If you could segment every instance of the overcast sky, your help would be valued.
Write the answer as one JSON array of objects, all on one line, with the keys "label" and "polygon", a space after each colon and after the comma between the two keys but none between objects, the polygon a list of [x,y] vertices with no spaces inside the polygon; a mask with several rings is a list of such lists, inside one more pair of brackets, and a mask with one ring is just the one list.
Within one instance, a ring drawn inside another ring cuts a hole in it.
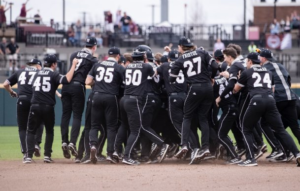
[{"label": "overcast sky", "polygon": [[[76,22],[77,19],[83,19],[82,12],[87,12],[86,21],[91,23],[102,22],[104,18],[103,13],[108,10],[112,12],[114,17],[117,10],[120,9],[128,14],[135,22],[143,24],[152,24],[152,13],[150,5],[153,4],[157,6],[155,9],[155,23],[160,23],[160,0],[65,0],[66,4],[66,19],[67,23]],[[184,4],[187,4],[187,19],[188,23],[194,22],[193,16],[197,11],[201,18],[201,22],[208,24],[237,24],[243,22],[243,0],[169,0],[169,21],[172,23],[184,24],[185,20]],[[43,21],[48,23],[52,17],[57,22],[62,22],[62,4],[63,0],[28,0],[27,9],[31,8],[33,9],[27,13],[29,17],[34,15],[39,10],[42,17]],[[12,16],[13,20],[20,14],[21,4],[27,0],[5,0],[8,2],[13,2]],[[246,12],[248,20],[253,18],[253,5],[261,0],[247,0],[247,8]],[[291,2],[290,0],[280,0],[277,2],[286,4]],[[10,21],[10,11],[6,12],[7,21]],[[274,0],[267,0],[267,3],[273,4]],[[300,0],[298,0],[298,5]]]}]

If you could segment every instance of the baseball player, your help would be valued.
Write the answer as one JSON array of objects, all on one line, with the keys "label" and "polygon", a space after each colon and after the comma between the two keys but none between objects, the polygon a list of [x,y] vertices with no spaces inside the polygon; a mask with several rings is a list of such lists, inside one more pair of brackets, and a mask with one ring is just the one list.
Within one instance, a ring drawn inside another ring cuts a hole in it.
[{"label": "baseball player", "polygon": [[[32,90],[33,80],[36,74],[41,67],[41,62],[37,59],[31,59],[27,64],[25,68],[16,72],[6,80],[3,84],[4,88],[9,92],[12,97],[18,97],[17,104],[17,119],[19,131],[19,136],[21,148],[21,152],[25,155],[26,151],[26,132],[29,112],[30,110],[32,94]],[[38,157],[40,156],[40,149],[39,144],[41,143],[41,139],[43,131],[43,124],[37,129],[37,133],[35,137],[35,156]],[[18,83],[18,88],[17,93],[12,90],[12,86]]]},{"label": "baseball player", "polygon": [[258,166],[254,155],[253,148],[253,144],[252,131],[255,125],[262,116],[276,133],[281,141],[283,142],[294,155],[297,162],[297,166],[300,166],[300,154],[293,140],[289,134],[285,130],[278,111],[276,107],[276,103],[274,98],[272,90],[274,91],[274,79],[271,72],[266,69],[267,68],[261,66],[258,57],[258,53],[251,53],[248,55],[247,66],[248,70],[246,70],[241,74],[240,78],[234,88],[234,93],[239,91],[242,87],[247,86],[251,99],[243,118],[242,125],[242,131],[244,135],[245,144],[247,149],[246,160],[238,164],[239,166],[243,166],[247,167],[252,166]]},{"label": "baseball player", "polygon": [[[73,53],[70,58],[71,62],[74,58],[78,58],[78,63],[75,69],[74,76],[72,80],[69,84],[65,84],[62,89],[62,102],[63,110],[61,124],[62,146],[63,153],[65,158],[70,158],[70,149],[73,156],[77,157],[78,153],[76,148],[76,144],[78,136],[80,131],[82,114],[84,109],[85,99],[85,91],[86,93],[85,84],[85,80],[90,70],[95,63],[97,63],[97,59],[93,55],[97,48],[97,41],[95,37],[91,37],[86,39],[86,43],[85,47],[81,50]],[[69,142],[69,135],[68,137],[69,129],[69,124],[72,112],[73,112],[73,121],[72,123],[71,138]]]},{"label": "baseball player", "polygon": [[54,71],[57,66],[57,59],[55,55],[48,55],[45,59],[44,65],[44,69],[38,72],[33,80],[32,90],[33,92],[28,122],[28,126],[26,134],[26,142],[27,146],[26,157],[23,161],[23,163],[31,163],[34,150],[34,138],[37,129],[43,122],[46,130],[46,138],[44,150],[44,163],[52,163],[53,161],[51,158],[53,138],[54,138],[54,129],[55,119],[54,106],[56,102],[55,97],[55,93],[57,89],[59,84],[66,84],[70,82],[73,76],[77,62],[78,60],[74,59],[72,66],[69,72],[64,76],[60,75],[59,73]]},{"label": "baseball player", "polygon": [[[184,104],[184,116],[182,128],[182,135],[181,148],[175,156],[178,156],[185,154],[188,150],[188,143],[191,126],[191,122],[195,114],[197,114],[202,133],[202,137],[201,139],[202,147],[200,151],[199,148],[194,148],[191,159],[191,164],[198,159],[203,159],[209,152],[209,128],[207,120],[207,114],[211,106],[213,99],[213,91],[211,82],[211,78],[215,76],[218,66],[214,60],[206,51],[200,50],[196,51],[195,47],[188,37],[182,37],[179,41],[178,51],[182,54],[175,62],[172,66],[170,76],[170,81],[171,83],[175,82],[178,77],[180,70],[182,70],[188,85],[189,85],[189,89]],[[208,67],[211,66],[212,70],[211,76]]]},{"label": "baseball player", "polygon": [[119,95],[119,90],[122,83],[123,83],[124,67],[118,64],[118,60],[120,59],[120,51],[118,47],[113,47],[108,50],[109,58],[105,61],[97,63],[92,69],[89,73],[86,80],[86,84],[90,85],[94,82],[94,94],[92,103],[91,118],[91,129],[89,133],[91,149],[91,160],[94,164],[98,161],[96,157],[97,151],[96,146],[98,142],[98,131],[101,127],[101,125],[106,124],[107,132],[107,156],[106,160],[112,163],[118,163],[113,156],[114,150],[114,144],[118,128],[119,113],[119,109],[117,96]]}]

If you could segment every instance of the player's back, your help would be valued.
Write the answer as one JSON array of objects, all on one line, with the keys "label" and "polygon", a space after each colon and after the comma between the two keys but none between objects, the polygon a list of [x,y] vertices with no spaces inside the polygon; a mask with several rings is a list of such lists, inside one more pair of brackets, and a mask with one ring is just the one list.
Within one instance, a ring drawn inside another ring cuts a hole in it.
[{"label": "player's back", "polygon": [[183,53],[175,63],[174,66],[179,65],[180,65],[183,71],[185,77],[188,84],[203,83],[210,83],[211,76],[209,70],[209,65],[211,60],[211,56],[206,52],[201,50],[194,50],[192,51],[187,51]]},{"label": "player's back", "polygon": [[72,63],[73,59],[76,58],[78,59],[78,63],[76,66],[73,78],[72,77],[72,81],[76,81],[82,83],[80,84],[85,84],[85,81],[89,71],[90,71],[94,64],[97,63],[97,59],[94,57],[92,55],[90,50],[86,48],[83,49],[72,54],[70,58],[70,63]]},{"label": "player's back", "polygon": [[17,83],[18,85],[18,95],[25,95],[30,98],[31,98],[32,94],[32,86],[34,78],[37,72],[37,68],[35,67],[27,66],[27,67],[21,70],[19,70],[8,79],[8,80],[12,86]]},{"label": "player's back", "polygon": [[[272,95],[272,85],[273,79],[272,72],[268,71],[265,67],[261,67],[260,65],[253,65],[253,67],[245,71],[243,71],[247,73],[248,82],[247,80],[247,87],[251,97],[252,97],[257,94]],[[241,78],[245,77],[244,76],[241,75]]]},{"label": "player's back", "polygon": [[63,77],[63,76],[58,73],[59,72],[55,72],[50,68],[45,68],[42,70],[38,71],[35,77],[34,82],[32,87],[33,93],[33,95],[31,103],[34,104],[41,104],[50,105],[54,106],[56,102],[55,97],[55,93],[57,89],[59,84],[60,84]]},{"label": "player's back", "polygon": [[147,80],[148,80],[148,76],[153,76],[154,74],[153,68],[148,64],[146,64],[142,62],[133,62],[128,65],[125,69],[125,90],[124,94],[127,95],[144,96],[147,92],[147,85],[149,84]]},{"label": "player's back", "polygon": [[165,87],[168,94],[176,92],[178,93],[181,92],[186,92],[187,90],[187,85],[182,71],[180,71],[174,83],[170,83],[169,78],[171,70],[171,68],[174,63],[174,62],[166,62],[162,64],[157,70],[164,82]]},{"label": "player's back", "polygon": [[95,84],[94,91],[97,92],[106,93],[114,95],[119,95],[119,90],[121,85],[123,81],[124,70],[123,66],[119,65],[116,61],[110,60],[105,60],[107,61],[98,62],[93,68],[90,73],[90,75],[95,76]]}]

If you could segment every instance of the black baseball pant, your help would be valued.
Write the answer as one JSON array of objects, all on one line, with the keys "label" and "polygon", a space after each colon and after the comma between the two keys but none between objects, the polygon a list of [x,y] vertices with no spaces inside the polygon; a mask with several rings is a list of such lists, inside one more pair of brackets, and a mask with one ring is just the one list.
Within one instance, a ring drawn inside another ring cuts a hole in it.
[{"label": "black baseball pant", "polygon": [[119,111],[118,107],[118,101],[116,96],[114,95],[102,93],[95,92],[93,97],[91,115],[91,129],[89,133],[90,141],[90,145],[92,145],[96,146],[98,143],[98,132],[102,127],[103,129],[103,124],[106,124],[107,130],[107,153],[111,154],[115,151],[114,146],[116,136],[118,128]]},{"label": "black baseball pant", "polygon": [[40,126],[43,122],[44,123],[46,132],[46,138],[44,148],[44,156],[46,156],[51,157],[53,140],[54,136],[54,131],[55,117],[54,106],[47,105],[41,104],[32,104],[30,110],[30,112],[28,121],[28,125],[26,141],[27,147],[27,156],[31,158],[32,158],[34,151],[35,141],[35,137],[34,139],[37,130]]},{"label": "black baseball pant", "polygon": [[76,145],[77,139],[79,135],[81,124],[82,113],[83,113],[85,101],[85,92],[86,90],[84,85],[78,82],[74,81],[69,84],[64,84],[62,90],[62,96],[61,101],[62,99],[63,112],[61,122],[61,126],[62,142],[68,144],[69,142],[69,124],[72,113],[73,111],[73,120],[72,125],[70,142]]},{"label": "black baseball pant", "polygon": [[[181,131],[182,133],[182,126],[184,113],[183,108],[184,108],[184,104],[186,97],[186,93],[181,92],[183,93],[171,93],[169,97],[169,116],[174,127],[180,136],[182,136]],[[194,133],[191,132],[189,135],[189,145],[190,149],[198,148],[197,147],[197,139]]]},{"label": "black baseball pant", "polygon": [[152,142],[160,146],[164,143],[164,141],[162,137],[155,132],[151,126],[154,118],[153,117],[157,115],[158,112],[161,105],[161,102],[159,96],[155,95],[156,94],[149,93],[145,98],[144,104],[142,110],[142,134],[146,137]]},{"label": "black baseball pant", "polygon": [[[24,155],[26,152],[26,133],[28,122],[28,118],[30,110],[31,104],[31,98],[25,95],[20,95],[18,100],[17,103],[17,117],[19,136],[21,148],[21,151]],[[35,140],[35,145],[39,145],[41,143],[43,131],[43,124],[41,124],[37,129],[34,140]]]},{"label": "black baseball pant", "polygon": [[221,107],[222,111],[222,113],[221,117],[219,121],[218,136],[218,138],[221,144],[226,148],[230,155],[234,158],[238,158],[238,156],[235,150],[234,146],[232,142],[228,136],[228,134],[231,128],[236,121],[236,120],[238,116],[238,110],[236,105],[234,104],[228,104],[230,105],[225,105]]},{"label": "black baseball pant", "polygon": [[181,144],[184,145],[188,145],[190,133],[191,131],[191,122],[195,114],[196,114],[199,121],[199,126],[200,124],[202,134],[201,141],[202,145],[202,149],[205,149],[209,147],[209,128],[207,119],[207,115],[212,104],[213,100],[213,89],[211,84],[210,83],[207,83],[203,84],[191,84],[186,98],[184,104],[184,115],[182,133],[182,139]]},{"label": "black baseball pant", "polygon": [[124,95],[120,102],[121,118],[122,125],[126,130],[126,131],[130,130],[130,132],[125,149],[124,157],[131,157],[131,153],[139,137],[142,125],[142,112],[141,105],[145,105],[143,103],[144,98],[140,96],[138,96]]},{"label": "black baseball pant", "polygon": [[290,136],[285,129],[281,120],[279,112],[278,112],[274,98],[270,95],[256,95],[253,96],[245,113],[243,120],[243,124],[242,129],[244,136],[245,143],[247,151],[247,159],[254,159],[253,144],[253,129],[255,125],[261,117],[266,120],[266,122],[270,125],[277,135],[280,141],[284,143],[289,150],[296,156],[299,152],[293,140]]},{"label": "black baseball pant", "polygon": [[300,128],[299,128],[297,112],[296,100],[288,100],[286,101],[276,102],[276,105],[278,110],[281,115],[281,118],[285,128],[290,127],[291,130],[297,139],[299,144],[300,142]]}]

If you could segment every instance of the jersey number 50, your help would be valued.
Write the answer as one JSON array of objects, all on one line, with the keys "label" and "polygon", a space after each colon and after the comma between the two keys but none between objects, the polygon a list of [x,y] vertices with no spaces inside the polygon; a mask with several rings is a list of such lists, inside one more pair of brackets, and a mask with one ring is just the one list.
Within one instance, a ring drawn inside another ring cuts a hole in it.
[{"label": "jersey number 50", "polygon": [[135,86],[139,86],[141,84],[142,76],[142,72],[139,70],[135,70],[133,71],[129,69],[127,69],[125,75],[125,79],[126,77],[125,83],[126,85],[130,85],[131,84]]}]

